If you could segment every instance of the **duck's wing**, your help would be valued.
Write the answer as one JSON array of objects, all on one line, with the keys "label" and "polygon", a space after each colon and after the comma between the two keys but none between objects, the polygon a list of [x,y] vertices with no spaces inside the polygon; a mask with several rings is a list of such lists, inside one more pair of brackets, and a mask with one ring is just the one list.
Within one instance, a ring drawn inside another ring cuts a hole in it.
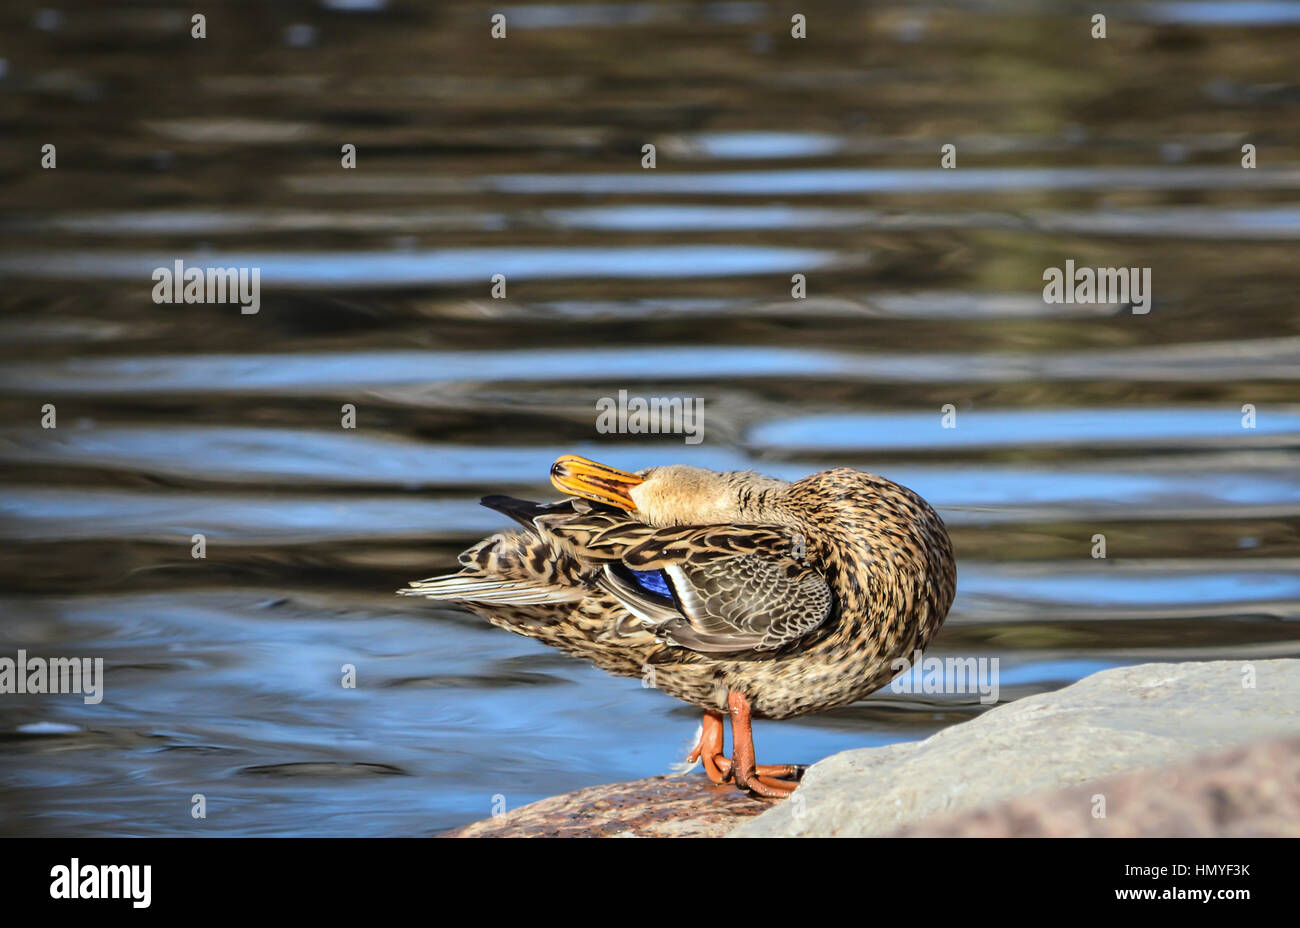
[{"label": "duck's wing", "polygon": [[577,602],[599,590],[623,605],[627,614],[612,631],[617,634],[651,633],[665,642],[703,653],[772,652],[799,639],[821,625],[834,610],[834,597],[824,577],[803,559],[801,539],[791,531],[772,525],[719,525],[654,528],[632,518],[625,512],[575,499],[543,504],[503,497],[487,497],[484,504],[510,516],[530,530],[493,535],[460,554],[461,572],[416,582],[400,592],[435,599],[514,606],[554,605]]},{"label": "duck's wing", "polygon": [[[641,625],[669,643],[704,653],[731,653],[747,651],[774,651],[801,638],[822,624],[834,609],[834,597],[824,577],[803,559],[802,538],[782,527],[759,525],[693,526],[656,529],[636,523],[623,527],[611,527],[585,541],[588,549],[617,555],[606,563],[598,583],[623,603]],[[646,586],[646,574],[659,571],[667,578],[668,596]]]}]

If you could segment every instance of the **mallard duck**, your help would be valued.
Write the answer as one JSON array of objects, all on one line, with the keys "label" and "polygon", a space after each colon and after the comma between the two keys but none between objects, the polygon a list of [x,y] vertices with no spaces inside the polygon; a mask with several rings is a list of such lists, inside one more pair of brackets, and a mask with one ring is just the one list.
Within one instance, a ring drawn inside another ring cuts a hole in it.
[{"label": "mallard duck", "polygon": [[[847,468],[827,470],[790,483],[750,472],[716,472],[677,464],[628,473],[572,454],[555,461],[550,478],[566,499],[540,504],[504,496],[486,496],[481,503],[512,518],[524,528],[487,537],[460,555],[461,572],[414,582],[400,593],[461,602],[496,626],[542,641],[618,675],[634,676],[703,710],[703,721],[688,763],[701,763],[713,783],[731,782],[755,796],[780,799],[796,789],[802,766],[756,764],[750,719],[785,719],[850,703],[878,689],[897,673],[890,663],[925,647],[941,626],[954,596],[956,571],[950,540],[940,517],[921,496],[885,478]],[[728,759],[723,752],[724,715],[731,718],[734,750]]]}]

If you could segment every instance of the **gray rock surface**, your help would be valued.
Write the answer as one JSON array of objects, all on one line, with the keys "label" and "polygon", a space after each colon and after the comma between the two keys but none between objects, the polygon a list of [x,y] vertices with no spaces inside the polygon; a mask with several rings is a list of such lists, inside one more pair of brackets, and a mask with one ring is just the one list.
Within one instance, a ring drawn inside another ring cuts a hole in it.
[{"label": "gray rock surface", "polygon": [[1166,767],[1146,769],[1066,789],[1043,793],[960,814],[935,816],[894,833],[893,837],[1300,837],[1300,739],[1262,742]]},{"label": "gray rock surface", "polygon": [[[1135,770],[1171,764],[1253,741],[1300,734],[1300,660],[1151,664],[1100,672],[1061,690],[1018,700],[919,742],[843,752],[813,765],[795,796],[733,830],[730,836],[869,836],[890,834],[932,816],[959,814],[1032,793],[1068,787]],[[1254,687],[1245,685],[1253,667]]]}]

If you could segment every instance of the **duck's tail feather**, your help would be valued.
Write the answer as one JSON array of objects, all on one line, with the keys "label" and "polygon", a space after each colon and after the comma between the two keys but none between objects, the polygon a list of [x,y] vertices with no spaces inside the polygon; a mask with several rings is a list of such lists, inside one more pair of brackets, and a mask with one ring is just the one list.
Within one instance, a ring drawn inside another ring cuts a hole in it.
[{"label": "duck's tail feather", "polygon": [[535,605],[577,600],[583,597],[580,590],[563,588],[534,581],[491,578],[472,573],[460,573],[413,581],[408,587],[398,590],[399,594],[425,597],[429,599],[510,605]]},{"label": "duck's tail feather", "polygon": [[432,599],[503,605],[534,605],[573,602],[583,598],[586,588],[577,580],[571,560],[556,557],[537,536],[513,532],[489,536],[459,555],[463,568],[459,573],[432,577],[414,582],[397,592],[404,595],[421,596]]},{"label": "duck's tail feather", "polygon": [[539,503],[503,495],[489,495],[481,498],[480,505],[508,516],[528,529],[534,529],[534,519],[540,516],[560,512],[572,512],[573,508],[570,500],[554,503]]}]

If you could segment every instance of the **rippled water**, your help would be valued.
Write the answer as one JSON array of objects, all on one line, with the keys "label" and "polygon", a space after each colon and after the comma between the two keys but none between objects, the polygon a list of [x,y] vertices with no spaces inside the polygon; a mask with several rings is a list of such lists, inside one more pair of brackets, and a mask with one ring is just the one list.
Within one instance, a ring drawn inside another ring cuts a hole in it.
[{"label": "rippled water", "polygon": [[[19,2],[0,11],[0,163],[6,196],[0,218],[0,462],[0,654],[103,657],[106,697],[0,695],[0,831],[12,834],[424,834],[575,787],[666,772],[694,730],[695,712],[632,680],[616,680],[450,608],[394,597],[398,585],[452,567],[456,552],[505,521],[475,503],[487,491],[549,497],[548,464],[571,451],[633,469],[677,461],[794,477],[844,463],[887,474],[932,499],[951,527],[960,563],[959,596],[933,654],[999,658],[1002,701],[1059,687],[1104,667],[1154,660],[1300,656],[1300,260],[1300,3],[1109,3],[1109,39],[1089,38],[1091,10],[1049,3],[804,3],[810,38],[791,40],[786,8],[762,2],[509,5],[507,40],[488,38],[489,6],[372,0],[209,6],[208,39],[188,38],[189,7],[80,0],[50,9]],[[842,749],[918,738],[984,710],[975,696],[883,693],[849,708],[757,728],[760,759],[808,762]],[[150,270],[175,262],[261,267],[262,309],[152,303]],[[597,434],[594,402],[617,393],[703,397],[706,437]],[[1042,271],[1065,263],[1152,268],[1152,308],[1042,302]],[[938,168],[942,144],[957,145],[958,169]],[[57,169],[37,168],[43,144],[57,144]],[[508,300],[491,299],[488,278],[507,276]],[[807,275],[808,299],[790,299],[793,273]],[[358,146],[357,169],[339,167],[342,144]],[[1240,167],[1242,144],[1257,145],[1259,168]],[[658,168],[640,169],[644,143],[657,145]],[[41,429],[42,405],[56,405],[57,429]],[[207,536],[207,558],[191,558],[192,534]],[[339,427],[345,403],[356,405],[358,428]],[[208,818],[190,816],[193,794],[207,797]],[[357,689],[340,686],[342,665],[356,666]],[[1106,534],[1108,558],[1091,557],[1095,534]]]}]

